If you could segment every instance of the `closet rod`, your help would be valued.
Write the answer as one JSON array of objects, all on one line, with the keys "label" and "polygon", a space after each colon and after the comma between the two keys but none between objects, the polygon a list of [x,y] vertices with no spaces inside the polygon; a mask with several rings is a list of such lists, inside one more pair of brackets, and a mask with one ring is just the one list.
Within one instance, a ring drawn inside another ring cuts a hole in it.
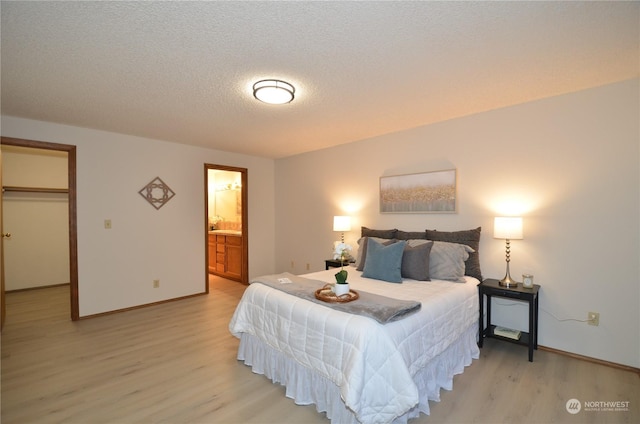
[{"label": "closet rod", "polygon": [[3,186],[2,191],[5,192],[26,192],[49,193],[67,193],[70,191],[65,188],[51,188],[29,187],[5,186]]}]

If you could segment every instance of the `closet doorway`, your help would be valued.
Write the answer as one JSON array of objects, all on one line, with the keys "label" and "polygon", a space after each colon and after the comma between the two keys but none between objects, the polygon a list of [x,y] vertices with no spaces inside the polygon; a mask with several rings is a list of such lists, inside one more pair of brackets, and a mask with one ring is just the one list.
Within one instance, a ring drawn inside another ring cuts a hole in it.
[{"label": "closet doorway", "polygon": [[247,169],[221,165],[205,164],[205,209],[206,243],[206,269],[207,275],[211,274],[248,284],[248,200]]},{"label": "closet doorway", "polygon": [[[3,198],[0,203],[4,202],[9,195],[14,196],[10,201],[40,203],[43,208],[61,202],[60,197],[64,197],[65,206],[61,212],[66,215],[61,219],[65,219],[69,226],[60,233],[53,232],[53,238],[62,238],[62,256],[66,263],[61,265],[68,268],[68,274],[64,272],[65,280],[58,283],[69,283],[70,309],[71,320],[79,320],[77,251],[76,186],[76,146],[6,137],[1,137],[2,148],[7,154],[3,155],[3,160],[6,160],[8,152],[12,150],[23,153],[32,153],[35,158],[44,158],[48,156],[62,158],[67,157],[62,169],[62,181],[50,184],[46,175],[40,175],[40,180],[34,180],[31,184],[29,177],[40,172],[25,173],[26,178],[17,184],[11,186],[11,181],[3,180]],[[4,223],[2,229],[3,238],[0,253],[3,264],[0,274],[2,285],[0,289],[2,293],[1,300],[3,323],[5,314],[4,292],[6,283],[5,278],[6,263],[5,250],[11,239],[8,234],[13,230]],[[44,229],[45,222],[29,222],[29,227]],[[18,237],[23,235],[14,232],[11,236],[18,245]],[[6,210],[3,218],[7,219]],[[55,265],[58,269],[60,264]]]}]

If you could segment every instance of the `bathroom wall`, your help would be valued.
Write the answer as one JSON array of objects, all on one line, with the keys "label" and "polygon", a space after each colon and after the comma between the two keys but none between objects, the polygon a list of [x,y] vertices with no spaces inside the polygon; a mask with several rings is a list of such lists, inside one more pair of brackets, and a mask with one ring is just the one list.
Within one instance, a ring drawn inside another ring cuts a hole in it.
[{"label": "bathroom wall", "polygon": [[242,217],[241,210],[242,206],[241,179],[241,173],[233,171],[218,170],[208,169],[208,181],[209,223],[217,229],[238,230],[242,230]]}]

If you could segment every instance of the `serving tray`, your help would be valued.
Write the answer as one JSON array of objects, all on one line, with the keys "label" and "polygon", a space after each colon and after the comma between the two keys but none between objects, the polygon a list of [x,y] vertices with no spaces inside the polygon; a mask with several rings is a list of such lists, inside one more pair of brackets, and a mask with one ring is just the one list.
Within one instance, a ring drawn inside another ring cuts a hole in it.
[{"label": "serving tray", "polygon": [[359,294],[355,291],[350,289],[350,291],[340,296],[338,296],[333,292],[330,284],[327,284],[322,288],[315,291],[315,295],[316,299],[326,302],[331,303],[347,303],[355,300],[359,298]]}]

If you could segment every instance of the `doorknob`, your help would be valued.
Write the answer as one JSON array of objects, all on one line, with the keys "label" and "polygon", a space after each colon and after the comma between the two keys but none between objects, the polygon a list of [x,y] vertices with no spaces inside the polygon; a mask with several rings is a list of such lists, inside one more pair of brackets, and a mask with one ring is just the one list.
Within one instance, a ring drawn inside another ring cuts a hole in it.
[{"label": "doorknob", "polygon": [[11,233],[4,233],[0,236],[2,236],[2,238],[11,238]]}]

